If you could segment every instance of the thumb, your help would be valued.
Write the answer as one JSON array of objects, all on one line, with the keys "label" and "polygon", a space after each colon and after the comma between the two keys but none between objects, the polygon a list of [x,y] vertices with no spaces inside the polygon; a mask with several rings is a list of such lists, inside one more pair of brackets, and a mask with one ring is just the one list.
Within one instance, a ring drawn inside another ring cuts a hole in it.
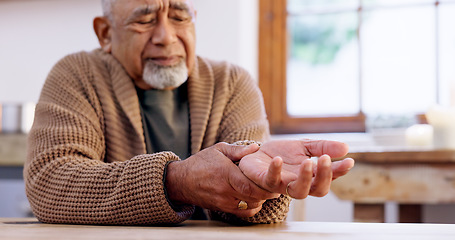
[{"label": "thumb", "polygon": [[244,157],[245,156],[253,153],[259,150],[259,145],[255,143],[248,145],[239,145],[224,143],[217,143],[214,147],[232,161],[238,161]]}]

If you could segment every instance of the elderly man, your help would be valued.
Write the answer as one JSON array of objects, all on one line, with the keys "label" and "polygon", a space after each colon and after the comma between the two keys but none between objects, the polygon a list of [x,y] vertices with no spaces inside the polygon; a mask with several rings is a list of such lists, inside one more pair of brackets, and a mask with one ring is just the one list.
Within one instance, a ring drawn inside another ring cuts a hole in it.
[{"label": "elderly man", "polygon": [[[28,158],[25,168],[26,191],[34,213],[40,221],[52,223],[144,225],[179,223],[191,217],[203,218],[206,212],[212,218],[237,224],[279,222],[285,219],[291,197],[303,199],[308,195],[322,196],[327,193],[332,180],[347,173],[354,163],[351,158],[331,164],[331,157],[343,157],[347,152],[347,145],[338,142],[305,140],[269,141],[268,125],[259,89],[249,75],[242,69],[224,62],[215,62],[195,55],[195,13],[191,0],[103,0],[104,17],[94,18],[94,28],[102,49],[69,55],[57,63],[48,76],[36,108],[35,121],[29,136]],[[316,165],[309,158],[313,156],[320,157]]]}]

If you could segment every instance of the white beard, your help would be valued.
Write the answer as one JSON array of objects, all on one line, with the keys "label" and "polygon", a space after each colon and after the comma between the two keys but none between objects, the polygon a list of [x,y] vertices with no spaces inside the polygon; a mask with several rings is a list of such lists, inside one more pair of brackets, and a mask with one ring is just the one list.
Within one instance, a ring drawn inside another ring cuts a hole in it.
[{"label": "white beard", "polygon": [[168,88],[174,88],[178,87],[186,81],[188,77],[188,70],[183,60],[177,64],[173,66],[161,66],[156,64],[151,61],[147,61],[145,64],[143,74],[143,80],[154,89],[158,89],[162,90]]}]

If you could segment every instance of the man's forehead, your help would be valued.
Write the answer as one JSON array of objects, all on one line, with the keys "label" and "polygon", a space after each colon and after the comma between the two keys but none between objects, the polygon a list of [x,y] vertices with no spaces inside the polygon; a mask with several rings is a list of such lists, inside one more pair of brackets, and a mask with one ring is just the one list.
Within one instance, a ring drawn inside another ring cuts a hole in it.
[{"label": "man's forehead", "polygon": [[127,22],[132,21],[137,18],[146,15],[163,10],[168,9],[168,8],[173,9],[182,10],[193,16],[195,15],[195,11],[193,5],[193,0],[115,0],[115,5],[112,9],[112,16],[119,21],[127,23]]},{"label": "man's forehead", "polygon": [[147,6],[152,9],[156,10],[166,8],[168,7],[173,8],[192,11],[193,9],[193,1],[191,0],[117,0],[118,5],[121,9],[125,9],[126,4],[133,8],[133,9],[139,7],[143,6]]}]

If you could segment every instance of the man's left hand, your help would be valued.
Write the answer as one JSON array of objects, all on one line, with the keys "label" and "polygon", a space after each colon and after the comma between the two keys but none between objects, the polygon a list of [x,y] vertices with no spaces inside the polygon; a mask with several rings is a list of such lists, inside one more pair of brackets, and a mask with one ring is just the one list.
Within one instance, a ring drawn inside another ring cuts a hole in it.
[{"label": "man's left hand", "polygon": [[[277,140],[264,143],[258,151],[242,158],[239,164],[240,168],[245,175],[259,186],[271,192],[276,193],[287,194],[293,198],[300,199],[304,199],[309,195],[319,197],[325,196],[329,191],[332,180],[344,175],[354,166],[354,160],[350,158],[338,161],[332,163],[331,158],[339,158],[344,156],[348,153],[348,148],[347,144],[335,141],[317,140],[303,139],[305,140]],[[311,157],[319,157],[317,164],[313,164]]]}]

